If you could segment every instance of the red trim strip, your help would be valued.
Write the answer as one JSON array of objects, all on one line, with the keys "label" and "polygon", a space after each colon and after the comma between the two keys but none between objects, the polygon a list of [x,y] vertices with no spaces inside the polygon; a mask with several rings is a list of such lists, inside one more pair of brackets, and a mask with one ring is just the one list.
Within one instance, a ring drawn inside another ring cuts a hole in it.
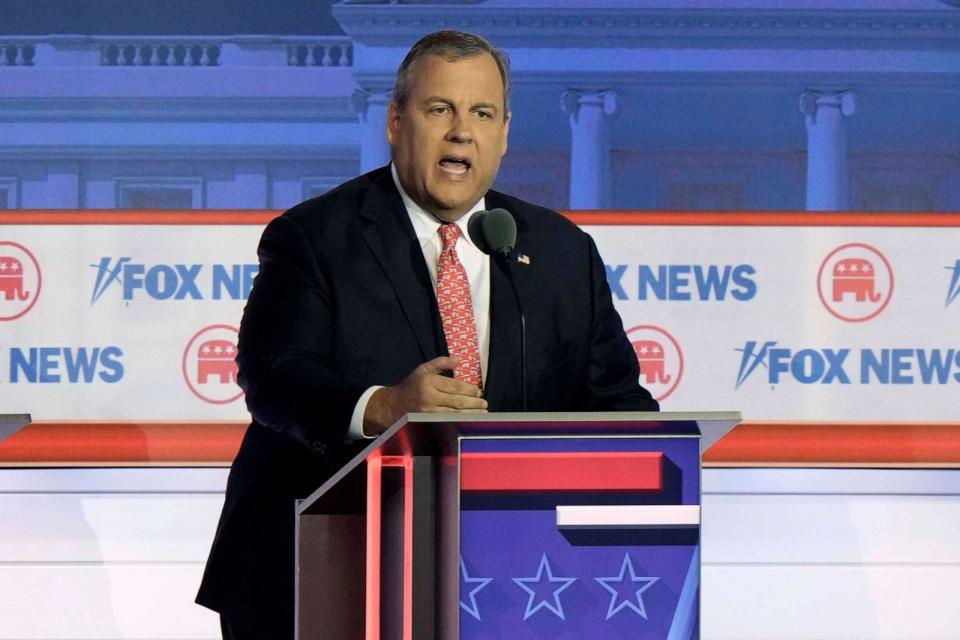
[{"label": "red trim strip", "polygon": [[[821,464],[868,464],[960,466],[960,422],[924,423],[776,423],[744,422],[704,454],[704,465]],[[228,466],[235,456],[246,428],[246,423],[198,422],[36,422],[0,443],[0,465],[97,465],[206,464],[217,466]]]},{"label": "red trim strip", "polygon": [[802,465],[864,465],[868,464],[889,465],[932,465],[949,466],[960,465],[960,423],[917,424],[817,423],[742,423],[706,452],[703,459],[705,465],[793,464]]},{"label": "red trim strip", "polygon": [[660,491],[663,487],[663,454],[659,452],[592,452],[506,453],[466,452],[461,455],[461,491],[584,491],[639,490]]},{"label": "red trim strip", "polygon": [[912,213],[832,212],[755,212],[625,211],[599,210],[595,211],[563,211],[563,215],[579,226],[606,226],[611,225],[634,226],[766,226],[819,227],[960,227],[960,213]]},{"label": "red trim strip", "polygon": [[403,524],[403,603],[402,636],[403,640],[413,640],[413,609],[414,605],[413,588],[413,562],[414,510],[413,461],[412,457],[404,456],[404,501]]},{"label": "red trim strip", "polygon": [[0,212],[0,225],[247,225],[265,225],[283,212],[278,210],[207,210],[187,211],[105,210],[24,210],[12,212]]},{"label": "red trim strip", "polygon": [[379,640],[381,621],[381,550],[382,510],[382,458],[379,452],[375,452],[366,459],[367,484],[366,491],[366,551],[365,574],[365,640]]},{"label": "red trim strip", "polygon": [[230,463],[235,457],[246,429],[247,423],[199,423],[156,422],[148,423],[34,422],[0,444],[0,463],[87,463],[134,463],[157,464],[178,462],[185,463],[210,463],[218,466]]},{"label": "red trim strip", "polygon": [[[563,214],[576,224],[586,226],[761,226],[882,227],[960,227],[960,212],[904,212],[900,213],[880,212],[807,212],[803,211],[709,212],[683,211],[621,211],[617,210],[575,211],[563,210]],[[107,210],[22,210],[0,212],[0,225],[264,225],[280,214],[280,210],[203,210],[181,211]]]}]

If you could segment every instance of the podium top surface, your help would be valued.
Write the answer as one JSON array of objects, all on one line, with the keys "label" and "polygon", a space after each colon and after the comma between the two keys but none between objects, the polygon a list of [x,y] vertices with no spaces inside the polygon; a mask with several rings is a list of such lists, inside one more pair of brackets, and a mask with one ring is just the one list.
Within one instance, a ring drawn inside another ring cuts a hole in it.
[{"label": "podium top surface", "polygon": [[[418,434],[431,440],[467,437],[570,437],[595,436],[599,437],[650,436],[701,436],[703,452],[742,420],[740,412],[505,412],[501,413],[411,413],[401,418],[376,440],[386,446],[383,453],[399,453],[389,447],[391,437],[405,428],[409,435]],[[407,442],[408,447],[417,443]]]},{"label": "podium top surface", "polygon": [[32,422],[30,414],[0,414],[0,442],[11,436]]},{"label": "podium top surface", "polygon": [[585,423],[655,422],[674,423],[688,421],[741,419],[741,414],[735,411],[723,412],[647,412],[633,411],[611,412],[492,412],[432,413],[410,413],[398,420],[396,424],[419,422],[437,423],[444,422],[469,424],[500,423],[556,423],[560,424]]},{"label": "podium top surface", "polygon": [[682,437],[699,438],[701,454],[742,420],[739,412],[539,412],[505,413],[413,413],[405,415],[366,447],[301,503],[298,510],[301,514],[323,495],[361,465],[366,458],[376,452],[390,456],[425,455],[456,455],[459,439],[465,438],[662,437]]}]

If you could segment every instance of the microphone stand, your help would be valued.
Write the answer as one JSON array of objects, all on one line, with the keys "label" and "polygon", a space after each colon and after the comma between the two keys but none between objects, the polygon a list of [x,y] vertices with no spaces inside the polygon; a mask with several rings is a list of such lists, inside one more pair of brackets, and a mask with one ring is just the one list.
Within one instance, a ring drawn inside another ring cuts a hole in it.
[{"label": "microphone stand", "polygon": [[521,330],[520,341],[521,377],[522,401],[522,411],[527,413],[528,409],[527,387],[526,372],[526,323],[523,308],[518,292],[514,277],[512,254],[512,249],[509,247],[504,247],[498,254],[504,262],[516,306],[520,315],[520,326]]}]

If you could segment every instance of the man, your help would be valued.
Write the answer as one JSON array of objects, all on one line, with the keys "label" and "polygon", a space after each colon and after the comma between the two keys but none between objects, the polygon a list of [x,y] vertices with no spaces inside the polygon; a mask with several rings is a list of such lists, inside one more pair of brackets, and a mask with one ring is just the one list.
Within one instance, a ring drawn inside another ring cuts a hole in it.
[{"label": "man", "polygon": [[559,214],[489,190],[506,149],[510,118],[506,57],[478,35],[439,31],[415,44],[399,68],[386,131],[394,154],[392,164],[351,181],[322,196],[298,205],[267,225],[259,248],[260,268],[240,326],[239,377],[253,418],[229,477],[226,502],[197,602],[221,612],[225,638],[290,638],[293,634],[294,499],[306,497],[356,451],[364,438],[377,436],[405,413],[416,411],[521,411],[520,317],[503,262],[482,254],[465,232],[469,217],[481,209],[505,208],[515,217],[518,233],[515,278],[526,316],[526,377],[529,410],[657,410],[657,403],[639,386],[637,361],[613,307],[603,264],[591,239]]}]

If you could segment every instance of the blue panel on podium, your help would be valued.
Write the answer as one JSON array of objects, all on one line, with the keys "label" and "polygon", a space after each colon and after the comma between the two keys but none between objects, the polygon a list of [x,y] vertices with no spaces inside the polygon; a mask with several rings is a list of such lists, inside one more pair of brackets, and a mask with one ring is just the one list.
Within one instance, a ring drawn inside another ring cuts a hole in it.
[{"label": "blue panel on podium", "polygon": [[[467,640],[507,637],[514,639],[577,638],[596,640],[632,638],[697,638],[699,578],[699,438],[686,436],[663,437],[609,438],[461,439],[460,595],[460,639]],[[540,458],[549,463],[551,451],[577,457],[576,477],[565,476],[565,470],[546,467],[539,473],[530,474],[529,465]],[[470,471],[474,459],[483,460],[483,469],[503,474],[493,481],[485,482]],[[593,481],[597,477],[620,484],[605,491]],[[513,473],[509,461],[518,460],[529,467]],[[524,482],[536,485],[536,490],[525,491]],[[495,465],[497,454],[504,458],[503,464]]]}]

